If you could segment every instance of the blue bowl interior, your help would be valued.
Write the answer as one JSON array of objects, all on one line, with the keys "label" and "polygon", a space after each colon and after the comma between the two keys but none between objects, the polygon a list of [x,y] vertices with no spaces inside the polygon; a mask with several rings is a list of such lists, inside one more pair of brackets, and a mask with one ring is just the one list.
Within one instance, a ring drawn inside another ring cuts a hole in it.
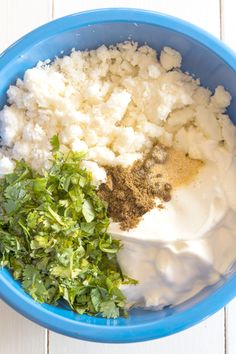
[{"label": "blue bowl interior", "polygon": [[[231,92],[233,99],[228,112],[235,123],[236,121],[236,71],[220,57],[206,46],[209,39],[205,38],[204,44],[178,31],[177,24],[174,30],[158,23],[157,14],[155,25],[136,20],[131,17],[130,22],[126,20],[115,22],[109,21],[87,25],[79,26],[80,14],[72,19],[74,26],[62,26],[58,24],[57,33],[47,32],[45,27],[44,37],[31,42],[29,38],[25,40],[25,44],[18,47],[14,47],[7,53],[1,54],[5,65],[0,68],[0,108],[6,103],[6,91],[10,84],[15,83],[17,77],[23,77],[25,70],[34,66],[40,60],[50,59],[70,53],[72,48],[83,50],[96,48],[103,44],[109,45],[128,40],[137,41],[140,45],[147,44],[156,49],[158,54],[163,46],[170,46],[181,52],[183,59],[182,69],[194,75],[201,80],[201,84],[213,90],[219,83]],[[185,303],[174,307],[169,307],[157,312],[138,309],[132,310],[128,319],[121,318],[108,320],[98,317],[80,316],[67,309],[62,303],[59,307],[37,304],[25,294],[18,283],[14,281],[10,273],[5,269],[0,272],[0,295],[14,307],[19,309],[22,313],[43,325],[76,337],[109,342],[127,342],[151,339],[163,336],[174,332],[193,324],[202,318],[178,316],[208,298],[210,294],[218,293],[228,277],[233,278],[236,270],[234,266],[229,272],[227,276],[221,279],[219,283],[206,289]],[[104,327],[111,329],[116,327],[126,329],[126,332],[108,332],[104,334]],[[96,334],[88,334],[88,327],[82,328],[77,324],[95,325],[94,329],[89,330],[96,330]],[[222,298],[219,297],[216,304],[212,305],[211,313],[222,307]],[[43,309],[46,315],[50,312],[56,316],[48,322],[44,314],[40,315],[36,312]],[[177,315],[175,325],[162,320]],[[158,327],[152,327],[148,330],[144,329],[146,324],[158,323],[163,324]],[[67,323],[63,329],[58,324],[62,317],[67,319]],[[33,311],[24,310],[24,304],[30,305]],[[205,302],[202,308],[206,310],[209,303]],[[14,293],[11,297],[8,293],[9,289]],[[141,326],[141,330],[134,331]],[[201,310],[196,308],[195,312]]]},{"label": "blue bowl interior", "polygon": [[147,44],[153,48],[159,53],[163,46],[169,46],[181,52],[183,59],[183,63],[182,70],[194,74],[196,78],[200,78],[202,85],[207,87],[212,90],[218,85],[222,85],[231,92],[233,99],[228,112],[235,123],[236,108],[235,87],[236,72],[219,57],[204,45],[191,38],[186,35],[161,26],[143,23],[111,22],[112,23],[94,24],[71,30],[60,32],[41,41],[19,54],[4,68],[0,72],[1,85],[0,92],[0,107],[4,105],[6,99],[5,92],[9,85],[14,83],[17,77],[22,77],[26,69],[35,66],[39,60],[53,59],[57,56],[62,56],[70,53],[72,48],[79,50],[94,49],[103,44],[109,45],[129,40],[137,42],[141,45]]}]

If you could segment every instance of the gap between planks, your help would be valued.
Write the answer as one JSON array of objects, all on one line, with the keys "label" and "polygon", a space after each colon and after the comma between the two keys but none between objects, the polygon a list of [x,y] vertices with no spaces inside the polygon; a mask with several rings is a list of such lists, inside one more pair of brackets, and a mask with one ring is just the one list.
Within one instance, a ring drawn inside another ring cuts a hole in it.
[{"label": "gap between planks", "polygon": [[224,0],[219,0],[219,7],[220,23],[220,39],[223,40],[224,40]]}]

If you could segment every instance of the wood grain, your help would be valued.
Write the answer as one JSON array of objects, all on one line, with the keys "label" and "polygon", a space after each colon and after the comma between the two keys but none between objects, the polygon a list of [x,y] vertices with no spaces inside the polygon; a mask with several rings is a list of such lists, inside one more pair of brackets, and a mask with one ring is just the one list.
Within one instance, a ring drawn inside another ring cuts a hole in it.
[{"label": "wood grain", "polygon": [[[38,1],[26,0],[0,0],[0,52],[23,35],[51,19],[52,13],[52,4],[51,0],[42,0]],[[46,331],[23,317],[11,309],[0,300],[0,354],[46,354],[46,346],[45,341]]]},{"label": "wood grain", "polygon": [[0,354],[45,354],[45,330],[37,325],[26,319],[7,306],[7,305],[0,300]]},{"label": "wood grain", "polygon": [[165,13],[185,20],[202,27],[216,36],[220,37],[220,11],[219,0],[199,0],[195,1],[183,0],[177,0],[173,1],[169,0],[111,0],[83,0],[54,0],[54,16],[55,18],[63,16],[67,14],[98,8],[115,7],[130,7],[147,9]]},{"label": "wood grain", "polygon": [[51,19],[52,11],[52,5],[51,0],[42,0],[38,1],[26,0],[0,0],[0,52],[15,41],[28,32],[46,22]]},{"label": "wood grain", "polygon": [[[224,42],[228,45],[236,52],[236,24],[235,20],[236,8],[236,0],[221,0],[221,12],[222,34],[222,38]],[[236,299],[227,306],[226,311],[226,321],[225,325],[226,333],[226,354],[236,354]]]},{"label": "wood grain", "polygon": [[[21,316],[0,301],[0,354],[96,354],[101,353],[126,354],[130,353],[147,354],[236,354],[236,300],[227,307],[225,328],[226,332],[226,338],[224,338],[224,313],[221,311],[202,323],[188,330],[170,337],[155,341],[143,343],[124,345],[113,345],[84,342],[72,339],[50,332],[48,351],[46,340],[46,331]],[[176,16],[202,27],[216,36],[220,37],[220,22],[222,26],[223,39],[236,50],[235,22],[236,0],[200,0],[196,1],[182,0],[108,0],[0,0],[0,51],[24,34],[34,28],[49,20],[51,16],[60,17],[70,13],[101,7],[134,7],[154,10]],[[220,3],[223,11],[220,17]]]},{"label": "wood grain", "polygon": [[223,311],[220,312],[198,325],[183,332],[174,335],[167,338],[146,342],[134,344],[108,344],[92,343],[64,337],[50,332],[50,354],[72,354],[76,353],[97,354],[101,353],[104,354],[171,354],[224,354],[223,317]]},{"label": "wood grain", "polygon": [[221,0],[221,8],[222,14],[221,18],[222,22],[222,38],[226,44],[236,51],[236,38],[235,34],[236,28],[235,16],[236,12],[236,1],[234,0]]},{"label": "wood grain", "polygon": [[235,299],[227,306],[226,311],[226,354],[236,354],[236,299]]}]

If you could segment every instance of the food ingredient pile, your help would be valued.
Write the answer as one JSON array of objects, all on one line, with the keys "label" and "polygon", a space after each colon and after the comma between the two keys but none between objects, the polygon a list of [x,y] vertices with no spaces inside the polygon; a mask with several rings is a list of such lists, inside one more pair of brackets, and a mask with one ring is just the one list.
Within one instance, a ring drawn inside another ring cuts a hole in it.
[{"label": "food ingredient pile", "polygon": [[[227,135],[227,126],[230,130],[230,121],[224,113],[225,108],[230,102],[230,95],[222,86],[218,86],[213,94],[207,89],[200,86],[200,82],[189,75],[180,71],[182,56],[173,49],[166,47],[159,53],[147,46],[138,47],[137,43],[127,42],[108,47],[102,46],[92,51],[72,51],[70,55],[66,55],[53,61],[39,62],[36,67],[26,70],[23,79],[17,79],[16,85],[11,85],[7,91],[8,103],[0,113],[1,144],[0,159],[0,176],[14,170],[14,160],[24,159],[31,167],[39,172],[50,167],[51,150],[50,139],[54,134],[59,136],[61,150],[66,153],[70,151],[83,151],[87,153],[83,166],[92,172],[93,182],[98,186],[106,181],[106,167],[120,166],[125,168],[131,166],[134,162],[143,158],[157,141],[165,147],[176,149],[189,154],[190,158],[202,160],[215,160],[219,142],[225,141],[225,147],[232,146],[233,137]],[[208,124],[204,124],[207,116]]]},{"label": "food ingredient pile", "polygon": [[[38,63],[36,67],[28,69],[7,91],[7,103],[0,112],[0,134],[1,138],[0,161],[1,210],[0,255],[3,264],[12,268],[16,277],[23,280],[23,287],[37,300],[51,302],[62,297],[78,312],[96,314],[100,312],[107,317],[116,317],[128,306],[137,306],[161,308],[180,303],[190,298],[208,285],[216,283],[230,268],[236,258],[236,159],[236,129],[226,112],[232,96],[220,85],[213,92],[200,85],[200,80],[181,70],[182,55],[174,49],[165,46],[158,54],[154,49],[131,42],[125,42],[107,47],[103,45],[95,50],[83,51],[72,50],[69,55]],[[50,141],[54,135],[60,142],[60,152],[70,160],[55,159]],[[138,281],[135,287],[130,277]]]},{"label": "food ingredient pile", "polygon": [[137,226],[140,219],[146,212],[156,207],[156,197],[164,201],[168,201],[172,198],[170,193],[172,188],[170,184],[163,181],[160,174],[156,174],[153,170],[153,167],[157,164],[164,164],[167,157],[167,151],[159,145],[155,145],[145,159],[137,162],[132,166],[128,168],[124,168],[120,166],[109,168],[107,172],[107,183],[100,185],[99,194],[108,204],[108,212],[110,217],[115,221],[120,223],[121,229],[125,230]]},{"label": "food ingredient pile", "polygon": [[[17,162],[14,173],[8,175],[0,180],[0,265],[9,267],[13,272],[15,279],[21,280],[23,287],[36,301],[54,304],[63,299],[68,303],[73,310],[80,314],[95,314],[100,313],[105,317],[116,317],[124,314],[125,297],[119,289],[121,284],[136,283],[121,273],[116,256],[121,246],[119,241],[113,240],[107,232],[109,221],[104,204],[98,197],[94,187],[91,183],[91,175],[81,168],[82,154],[70,152],[66,157],[56,151],[51,168],[43,176],[34,171],[23,161]],[[58,146],[57,137],[53,137],[54,148]]]},{"label": "food ingredient pile", "polygon": [[107,182],[100,185],[99,194],[108,204],[108,214],[114,222],[119,222],[121,230],[128,230],[137,226],[140,221],[142,216],[155,207],[164,208],[163,202],[169,202],[171,198],[171,194],[172,188],[189,182],[196,176],[200,168],[203,164],[202,161],[189,159],[186,155],[178,151],[165,148],[159,144],[155,144],[152,148],[149,153],[147,153],[143,159],[136,162],[130,167],[126,168],[120,166],[110,167],[107,170]]}]

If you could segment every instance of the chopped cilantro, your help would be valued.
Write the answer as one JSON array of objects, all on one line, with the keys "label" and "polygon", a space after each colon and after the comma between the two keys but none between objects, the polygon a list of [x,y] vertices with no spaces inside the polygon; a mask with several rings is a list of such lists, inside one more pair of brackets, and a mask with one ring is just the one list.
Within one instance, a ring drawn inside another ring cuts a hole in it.
[{"label": "chopped cilantro", "polygon": [[106,232],[109,225],[106,207],[97,195],[96,191],[91,182],[91,174],[81,167],[81,162],[84,154],[70,152],[65,158],[59,151],[59,144],[58,137],[54,136],[51,140],[54,157],[50,170],[41,175],[31,169],[24,161],[16,162],[15,172],[0,179],[0,265],[9,267],[13,272],[14,277],[22,281],[23,288],[37,301],[55,304],[61,299],[66,300],[72,309],[80,314],[84,313],[94,315],[101,313],[103,317],[116,317],[125,313],[125,297],[119,289],[121,284],[136,283],[135,281],[122,274],[118,264],[116,255],[121,246],[120,242],[114,239]]},{"label": "chopped cilantro", "polygon": [[52,151],[54,152],[59,151],[60,143],[59,144],[59,139],[58,135],[54,135],[50,140],[51,145],[52,147]]}]

